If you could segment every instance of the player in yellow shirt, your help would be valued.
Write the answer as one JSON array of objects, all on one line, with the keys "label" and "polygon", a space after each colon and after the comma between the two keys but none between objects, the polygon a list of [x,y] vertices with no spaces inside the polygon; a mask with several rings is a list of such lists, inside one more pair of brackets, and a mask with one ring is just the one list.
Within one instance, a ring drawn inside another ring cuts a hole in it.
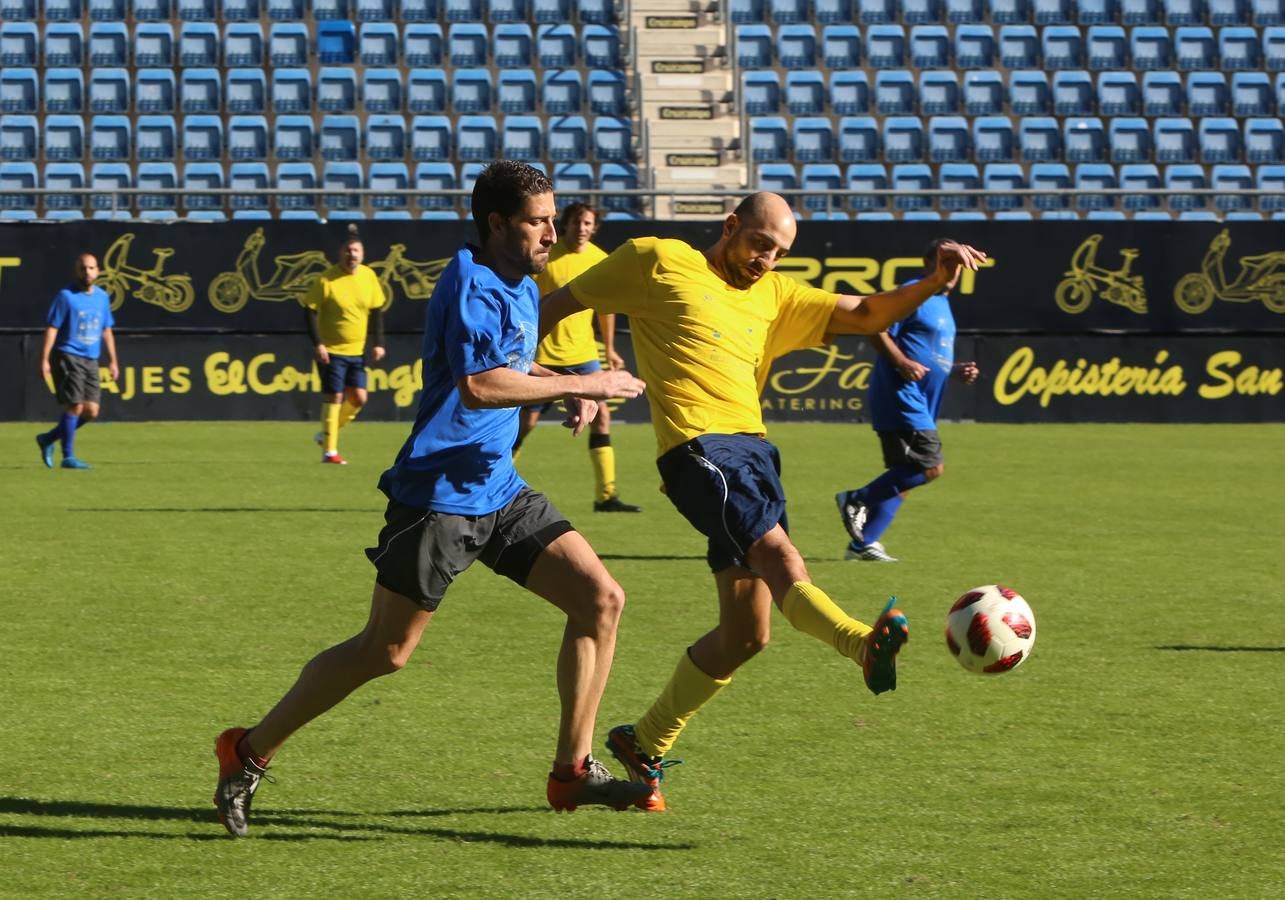
[{"label": "player in yellow shirt", "polygon": [[735,671],[768,644],[773,603],[796,629],[815,637],[862,666],[866,685],[875,695],[896,688],[896,655],[908,636],[907,618],[889,602],[871,626],[852,618],[812,583],[802,557],[788,536],[778,450],[767,441],[758,397],[775,357],[822,342],[829,333],[875,334],[901,319],[943,287],[962,265],[974,270],[986,254],[955,242],[941,243],[934,270],[920,281],[869,297],[839,295],[802,285],[773,271],[796,237],[796,220],[784,198],[762,192],[746,198],[726,220],[719,240],[703,253],[678,240],[632,239],[542,304],[541,329],[582,308],[629,315],[639,372],[645,378],[665,492],[680,512],[708,538],[708,559],[719,593],[719,624],[689,647],[656,701],[635,723],[611,729],[606,745],[636,779],[653,789],[637,806],[654,811],[666,808],[659,789],[670,750],[690,718],[729,683]]},{"label": "player in yellow shirt", "polygon": [[[595,210],[586,203],[572,203],[562,210],[559,226],[562,237],[550,253],[548,267],[533,278],[543,296],[564,285],[605,258],[607,254],[590,241],[597,229],[598,218]],[[561,374],[585,375],[601,370],[593,326],[594,312],[585,309],[558,322],[537,347],[536,363]],[[620,501],[616,488],[614,452],[610,436],[610,414],[606,404],[602,404],[589,427],[589,450],[595,476],[594,512],[640,512],[640,507]],[[624,369],[624,361],[614,349],[614,314],[602,314],[598,318],[608,365],[611,369]],[[516,462],[523,441],[553,403],[523,408],[513,454]]]},{"label": "player in yellow shirt", "polygon": [[365,357],[368,330],[372,336],[371,357],[376,363],[385,357],[382,309],[385,299],[382,287],[373,270],[363,264],[364,245],[352,225],[338,251],[338,260],[315,281],[301,302],[306,309],[308,327],[320,373],[322,387],[321,430],[314,438],[323,448],[322,462],[343,465],[347,462],[338,452],[338,432],[355,417],[367,401]]}]

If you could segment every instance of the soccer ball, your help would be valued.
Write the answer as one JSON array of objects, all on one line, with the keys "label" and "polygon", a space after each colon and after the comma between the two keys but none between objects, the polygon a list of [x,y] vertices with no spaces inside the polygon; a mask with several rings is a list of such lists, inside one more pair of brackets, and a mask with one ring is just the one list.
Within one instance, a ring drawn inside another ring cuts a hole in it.
[{"label": "soccer ball", "polygon": [[950,652],[965,670],[979,674],[996,674],[1013,670],[1030,656],[1036,637],[1035,618],[1030,607],[1020,594],[1003,585],[984,585],[968,591],[955,602],[948,613],[945,637]]}]

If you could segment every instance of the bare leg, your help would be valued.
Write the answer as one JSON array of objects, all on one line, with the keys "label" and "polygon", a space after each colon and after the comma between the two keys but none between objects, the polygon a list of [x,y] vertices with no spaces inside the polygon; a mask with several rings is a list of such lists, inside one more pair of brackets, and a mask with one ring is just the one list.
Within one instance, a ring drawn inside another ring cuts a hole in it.
[{"label": "bare leg", "polygon": [[734,567],[715,573],[720,609],[719,625],[697,640],[690,650],[691,659],[701,671],[715,679],[727,679],[738,668],[766,647],[770,637],[771,595],[764,581],[743,568]]}]

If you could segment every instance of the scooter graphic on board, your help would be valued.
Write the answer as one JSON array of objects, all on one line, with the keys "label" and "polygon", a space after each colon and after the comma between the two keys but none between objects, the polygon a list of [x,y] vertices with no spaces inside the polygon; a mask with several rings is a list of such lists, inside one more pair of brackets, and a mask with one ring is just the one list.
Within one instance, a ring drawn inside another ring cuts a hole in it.
[{"label": "scooter graphic on board", "polygon": [[259,227],[247,238],[235,264],[235,271],[221,273],[211,281],[207,292],[210,303],[221,312],[232,314],[243,308],[251,297],[260,300],[278,302],[288,300],[297,300],[304,295],[316,277],[326,270],[329,264],[323,252],[315,250],[273,257],[274,269],[267,279],[261,277],[258,262],[259,256],[266,242],[263,228]]},{"label": "scooter graphic on board", "polygon": [[1118,270],[1109,270],[1097,265],[1095,256],[1104,235],[1095,234],[1090,236],[1077,248],[1070,262],[1071,267],[1055,290],[1054,299],[1060,309],[1071,314],[1078,314],[1086,309],[1096,294],[1108,301],[1125,307],[1138,314],[1146,313],[1146,296],[1142,277],[1130,273],[1131,266],[1139,254],[1138,249],[1128,248],[1119,251],[1124,263]]},{"label": "scooter graphic on board", "polygon": [[1285,313],[1285,251],[1278,251],[1257,255],[1240,257],[1238,261],[1240,268],[1235,278],[1229,281],[1224,266],[1224,260],[1231,243],[1228,229],[1223,229],[1212,241],[1201,264],[1201,272],[1185,274],[1174,287],[1174,299],[1179,308],[1190,314],[1198,314],[1209,309],[1215,299],[1234,302],[1262,301],[1268,310],[1277,313]]},{"label": "scooter graphic on board", "polygon": [[410,300],[425,300],[429,298],[446,266],[450,260],[446,258],[421,262],[416,262],[405,257],[405,245],[397,242],[389,247],[388,255],[382,260],[367,263],[379,279],[385,298],[384,311],[390,307],[394,299],[393,282],[399,284],[405,297]]},{"label": "scooter graphic on board", "polygon": [[195,295],[190,276],[186,274],[161,274],[165,261],[176,252],[173,248],[163,247],[154,248],[155,264],[149,270],[129,265],[126,258],[136,234],[126,233],[117,238],[102,255],[102,272],[96,282],[109,296],[111,310],[116,310],[122,305],[127,295],[175,313],[184,311],[192,305]]}]

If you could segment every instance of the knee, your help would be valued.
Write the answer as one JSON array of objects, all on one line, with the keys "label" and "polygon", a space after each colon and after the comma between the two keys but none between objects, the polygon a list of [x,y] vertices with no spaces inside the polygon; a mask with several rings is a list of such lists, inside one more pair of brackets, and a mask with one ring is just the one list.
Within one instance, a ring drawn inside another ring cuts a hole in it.
[{"label": "knee", "polygon": [[927,481],[933,481],[942,476],[944,472],[944,463],[943,463],[924,470],[924,474]]},{"label": "knee", "polygon": [[595,617],[598,624],[598,630],[614,631],[617,627],[622,614],[625,603],[625,593],[618,583],[609,578],[605,583],[599,585],[595,595],[594,605]]},{"label": "knee", "polygon": [[770,632],[765,628],[758,632],[747,636],[735,647],[729,649],[745,660],[751,659],[767,648],[770,641]]}]

